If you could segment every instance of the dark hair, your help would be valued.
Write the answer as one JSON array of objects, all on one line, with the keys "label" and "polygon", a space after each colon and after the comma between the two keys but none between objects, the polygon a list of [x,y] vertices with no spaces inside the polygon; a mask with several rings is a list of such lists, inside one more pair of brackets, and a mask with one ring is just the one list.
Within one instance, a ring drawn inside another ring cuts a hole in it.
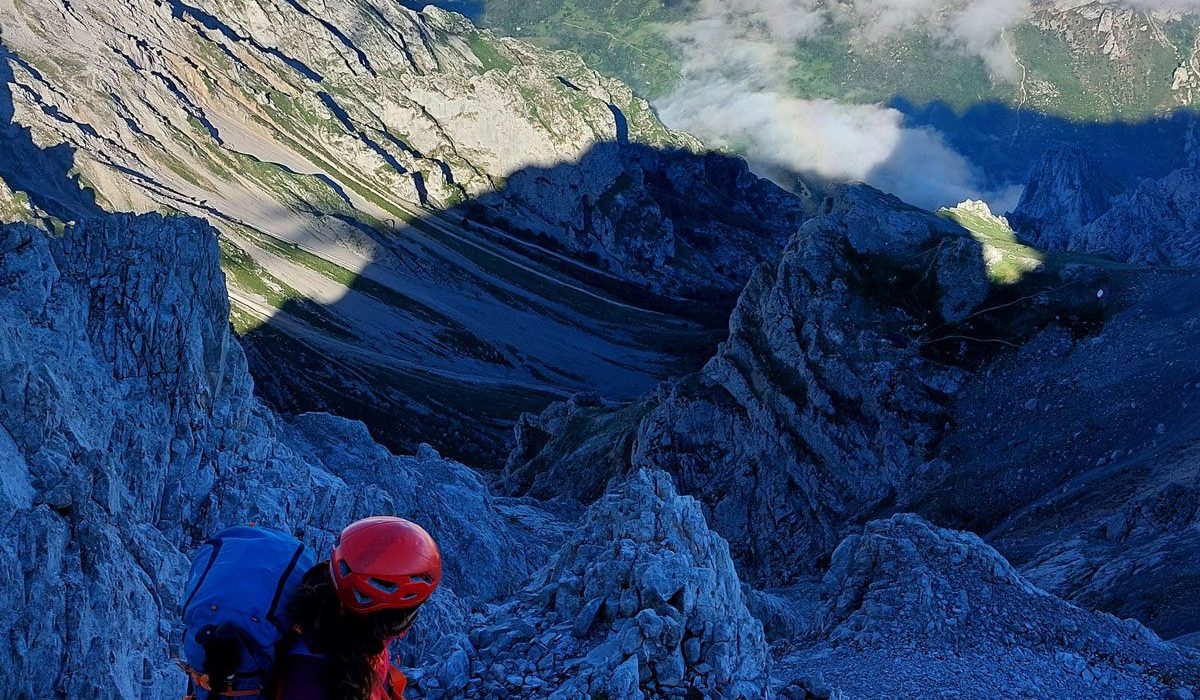
[{"label": "dark hair", "polygon": [[418,608],[382,611],[365,616],[344,610],[331,581],[328,561],[323,561],[306,572],[299,591],[289,605],[288,611],[294,623],[301,628],[310,647],[327,658],[323,680],[331,700],[369,700],[377,676],[372,662],[383,650],[388,641],[410,625],[415,617]]}]

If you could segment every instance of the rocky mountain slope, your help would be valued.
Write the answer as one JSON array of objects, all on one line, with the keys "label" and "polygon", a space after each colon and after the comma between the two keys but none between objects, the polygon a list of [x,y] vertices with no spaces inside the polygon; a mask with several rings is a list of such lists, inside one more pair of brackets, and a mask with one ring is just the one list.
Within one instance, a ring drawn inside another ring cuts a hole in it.
[{"label": "rocky mountain slope", "polygon": [[[24,224],[1,228],[4,384],[0,386],[5,512],[3,547],[5,621],[11,633],[2,653],[5,696],[102,696],[164,698],[182,693],[183,677],[170,661],[181,632],[177,618],[189,551],[219,527],[247,521],[289,529],[323,551],[341,524],[368,513],[403,512],[431,528],[447,559],[446,581],[404,651],[410,664],[441,660],[453,667],[464,651],[479,649],[516,668],[530,646],[524,630],[502,637],[470,623],[470,615],[511,597],[528,578],[534,588],[554,587],[558,613],[570,619],[569,574],[616,567],[600,552],[616,526],[641,549],[625,553],[628,579],[606,579],[604,591],[580,588],[593,617],[615,622],[620,633],[658,590],[660,611],[679,605],[685,617],[659,621],[660,638],[645,661],[659,665],[666,685],[669,659],[676,658],[682,683],[686,647],[688,684],[724,689],[732,681],[766,692],[766,651],[760,625],[744,611],[737,626],[709,630],[715,608],[742,595],[725,543],[707,531],[696,503],[676,497],[666,475],[644,475],[588,512],[577,541],[546,562],[550,546],[562,539],[564,526],[555,512],[533,504],[493,498],[473,472],[424,446],[415,457],[395,457],[372,441],[362,424],[319,413],[282,420],[254,398],[242,351],[231,331],[214,230],[193,218],[110,216],[68,227],[60,240]],[[724,642],[730,631],[758,648],[758,659],[742,656],[743,646],[690,651],[701,642]],[[507,603],[542,610],[545,591]],[[691,542],[678,559],[662,555],[664,543]],[[637,687],[637,665],[627,665],[615,678]],[[613,596],[610,613],[596,610],[596,594]],[[644,568],[657,561],[658,577],[644,577]],[[620,512],[640,515],[644,520],[617,518]]]},{"label": "rocky mountain slope", "polygon": [[956,466],[953,474],[916,510],[947,525],[979,531],[1039,586],[1087,606],[1138,618],[1169,639],[1192,632],[1198,615],[1190,596],[1181,594],[1196,576],[1191,561],[1197,509],[1195,462],[1200,433],[1194,410],[1200,365],[1193,351],[1200,329],[1194,302],[1200,287],[1194,270],[1148,271],[1115,266],[1085,282],[1093,298],[1101,292],[1111,305],[1102,328],[1092,337],[1079,338],[1054,326],[971,380],[959,395],[956,430],[944,442],[944,457]]},{"label": "rocky mountain slope", "polygon": [[[0,165],[0,177],[47,214],[67,222],[105,210],[182,212],[205,218],[220,231],[237,329],[248,338],[253,368],[276,406],[290,411],[324,407],[363,419],[389,444],[413,449],[420,439],[440,441],[458,454],[494,457],[515,415],[586,387],[628,397],[646,390],[711,343],[712,318],[692,313],[677,298],[715,298],[727,305],[756,264],[773,256],[806,214],[807,204],[750,175],[737,160],[695,154],[696,140],[663,128],[646,103],[619,82],[599,75],[570,54],[548,52],[478,30],[460,16],[431,8],[425,13],[369,1],[331,4],[221,0],[201,3],[0,3],[0,121],[14,158]],[[489,427],[464,442],[454,437],[464,425]],[[462,402],[462,386],[488,400]],[[399,423],[387,415],[396,410],[413,417]]]},{"label": "rocky mountain slope", "polygon": [[713,529],[728,538],[742,577],[799,607],[842,539],[873,517],[912,510],[939,524],[974,530],[1015,560],[1034,584],[1084,604],[1138,619],[1171,637],[1187,634],[1199,623],[1189,596],[1177,593],[1192,576],[1188,562],[1196,511],[1194,461],[1199,425],[1187,410],[1200,370],[1194,359],[1196,271],[1156,271],[1074,253],[1038,253],[1020,245],[1005,220],[968,206],[943,214],[975,229],[973,238],[950,223],[868,191],[852,189],[833,198],[823,214],[800,229],[775,269],[766,268],[748,285],[732,317],[729,338],[700,373],[682,378],[629,405],[579,399],[521,420],[503,484],[512,492],[593,498],[597,471],[612,475],[651,465],[674,475],[682,492],[697,496]]},{"label": "rocky mountain slope", "polygon": [[975,535],[939,529],[909,514],[869,523],[861,535],[850,536],[837,549],[821,585],[822,602],[814,622],[821,642],[803,645],[783,659],[782,666],[808,675],[791,697],[814,697],[822,686],[827,693],[831,684],[848,697],[936,697],[949,694],[965,697],[1062,698],[1185,697],[1195,671],[1192,653],[1161,641],[1136,622],[1083,611],[1036,588]]},{"label": "rocky mountain slope", "polygon": [[1040,248],[1093,254],[1132,264],[1170,266],[1194,266],[1200,262],[1200,168],[1193,164],[1156,179],[1146,179],[1123,192],[1086,153],[1077,148],[1050,150],[1032,171],[1022,199],[1010,218],[1014,229],[1024,238]]},{"label": "rocky mountain slope", "polygon": [[[0,357],[5,365],[0,390],[0,447],[5,501],[2,545],[5,639],[0,694],[12,697],[166,697],[179,695],[181,680],[170,659],[180,634],[177,608],[187,569],[186,553],[221,526],[249,522],[285,527],[324,549],[347,519],[376,512],[410,511],[442,538],[450,559],[447,592],[429,612],[429,623],[410,651],[419,656],[461,624],[469,609],[455,593],[486,600],[509,593],[538,560],[538,545],[512,526],[472,471],[425,448],[417,457],[397,458],[371,441],[362,425],[326,415],[308,415],[287,424],[256,400],[241,348],[229,329],[229,308],[213,230],[196,218],[114,215],[68,227],[60,239],[20,223],[0,228]],[[487,558],[495,579],[464,578],[467,561]],[[530,553],[529,560],[499,555],[510,550]],[[449,516],[447,502],[472,522]]]},{"label": "rocky mountain slope", "polygon": [[[632,434],[623,465],[663,469],[675,475],[685,492],[695,494],[710,507],[713,526],[730,540],[743,571],[755,581],[790,582],[828,555],[850,526],[946,469],[933,455],[949,418],[949,401],[965,376],[961,369],[936,357],[930,347],[954,337],[953,325],[964,320],[988,296],[988,279],[979,244],[957,225],[866,188],[848,187],[834,195],[818,216],[798,231],[775,269],[764,267],[747,286],[731,318],[729,338],[699,373],[663,387],[639,410],[636,428],[621,420],[573,427],[544,414],[540,431],[560,430],[563,435],[537,442],[529,437],[531,419],[521,423],[506,482],[521,491],[536,483],[538,495],[546,495],[550,483],[578,498],[589,498],[598,465],[582,436],[613,432],[612,424]],[[620,471],[623,462],[611,459],[608,464]]]},{"label": "rocky mountain slope", "polygon": [[1009,218],[1013,227],[1038,248],[1063,251],[1069,248],[1072,240],[1083,227],[1093,222],[1109,209],[1112,201],[1119,191],[1119,187],[1106,176],[1083,149],[1072,147],[1050,149],[1032,169],[1020,200]]},{"label": "rocky mountain slope", "polygon": [[[896,697],[961,670],[962,697],[989,697],[1002,692],[1110,697],[1181,695],[1200,682],[1200,656],[1137,625],[1077,608],[1033,587],[976,537],[933,528],[911,515],[873,523],[835,547],[822,586],[767,593],[747,586],[726,542],[706,525],[707,504],[678,494],[670,474],[642,469],[613,481],[607,494],[582,513],[568,505],[492,496],[472,471],[423,447],[415,457],[396,457],[371,441],[363,425],[321,413],[283,420],[255,399],[241,349],[227,326],[228,308],[213,229],[193,218],[104,216],[67,227],[59,239],[24,224],[0,227],[0,297],[4,370],[0,387],[0,447],[4,466],[3,609],[9,635],[0,657],[3,695],[166,698],[180,693],[184,679],[170,660],[188,551],[211,530],[248,520],[287,528],[322,549],[340,524],[369,512],[405,512],[430,527],[447,555],[447,581],[402,649],[413,676],[413,697],[576,697],[585,692],[613,697],[825,697],[833,686],[853,697]],[[962,236],[901,207],[893,213],[962,241]],[[846,220],[845,210],[828,214],[827,221]]]},{"label": "rocky mountain slope", "polygon": [[[201,4],[0,2],[0,217],[0,249],[0,546],[1,696],[178,698],[185,680],[173,663],[187,553],[216,529],[246,521],[286,528],[323,552],[343,524],[369,513],[401,513],[429,527],[446,555],[446,582],[398,651],[416,698],[649,698],[1141,697],[1186,700],[1200,690],[1200,608],[1196,606],[1200,370],[1193,171],[1186,169],[1122,193],[1069,150],[1047,160],[1017,213],[1006,220],[974,201],[932,215],[863,185],[790,194],[658,122],[646,102],[572,57],[478,31],[459,15],[362,0],[338,4],[210,0]],[[514,447],[494,481],[504,430],[515,419]],[[479,459],[466,467],[421,440]],[[1117,37],[1129,17],[1097,15]]]},{"label": "rocky mountain slope", "polygon": [[945,400],[962,378],[956,369],[923,357],[921,331],[960,321],[984,300],[988,286],[978,244],[959,227],[874,192],[849,188],[835,196],[823,215],[799,230],[776,269],[763,271],[748,285],[730,322],[730,337],[696,378],[675,384],[640,424],[632,464],[656,466],[677,475],[682,489],[713,505],[713,525],[733,542],[744,570],[755,581],[791,582],[801,570],[827,555],[846,533],[844,525],[870,513],[942,467],[930,461],[947,416]]},{"label": "rocky mountain slope", "polygon": [[642,471],[632,475],[589,508],[572,535],[514,599],[491,612],[471,634],[473,647],[419,677],[419,692],[426,697],[593,697],[632,698],[700,695],[714,698],[767,697],[770,661],[761,623],[751,616],[725,541],[708,529],[697,501],[677,494],[667,473]]},{"label": "rocky mountain slope", "polygon": [[1161,179],[1145,181],[1113,203],[1112,207],[1103,215],[1081,230],[1068,247],[1132,263],[1158,265],[1194,266],[1200,263],[1200,168],[1192,167],[1178,170]]}]

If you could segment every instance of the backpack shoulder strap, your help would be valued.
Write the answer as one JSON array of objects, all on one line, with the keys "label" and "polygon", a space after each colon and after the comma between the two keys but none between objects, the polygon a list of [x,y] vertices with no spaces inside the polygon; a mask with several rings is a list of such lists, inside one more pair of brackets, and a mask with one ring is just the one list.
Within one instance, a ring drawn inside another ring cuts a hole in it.
[{"label": "backpack shoulder strap", "polygon": [[277,697],[281,693],[283,677],[291,657],[302,655],[323,658],[320,654],[313,652],[304,641],[302,629],[297,625],[295,625],[286,632],[276,645],[274,658],[275,662],[266,686],[270,692],[266,693],[264,697]]}]

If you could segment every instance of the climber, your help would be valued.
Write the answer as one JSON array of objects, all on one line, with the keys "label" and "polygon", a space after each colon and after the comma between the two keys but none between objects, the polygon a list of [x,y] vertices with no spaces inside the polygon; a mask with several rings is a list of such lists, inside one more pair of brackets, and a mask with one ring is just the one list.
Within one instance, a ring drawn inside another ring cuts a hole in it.
[{"label": "climber", "polygon": [[422,527],[398,517],[378,516],[356,521],[343,530],[328,560],[317,563],[312,551],[289,533],[249,525],[230,528],[209,539],[194,554],[184,603],[181,665],[188,676],[187,700],[208,700],[225,697],[289,700],[401,700],[407,680],[390,662],[388,644],[406,635],[420,609],[441,582],[441,557],[436,543]]},{"label": "climber", "polygon": [[401,700],[406,682],[404,675],[390,663],[388,644],[406,635],[420,608],[438,586],[441,576],[441,559],[436,543],[420,526],[396,517],[372,517],[353,523],[344,530],[328,561],[316,564],[303,577],[300,589],[289,605],[289,616],[301,636],[281,661],[276,700]]}]

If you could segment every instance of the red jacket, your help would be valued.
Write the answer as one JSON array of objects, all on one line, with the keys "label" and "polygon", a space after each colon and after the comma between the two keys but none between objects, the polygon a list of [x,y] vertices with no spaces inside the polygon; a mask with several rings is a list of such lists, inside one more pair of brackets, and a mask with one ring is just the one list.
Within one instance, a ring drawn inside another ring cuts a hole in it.
[{"label": "red jacket", "polygon": [[[329,694],[323,675],[327,662],[326,656],[312,650],[302,636],[282,660],[283,665],[275,696],[275,700],[328,700]],[[391,663],[387,646],[372,662],[377,674],[370,698],[374,700],[402,700],[407,681],[403,673]]]},{"label": "red jacket", "polygon": [[391,663],[390,656],[386,645],[384,650],[375,658],[374,663],[378,676],[372,693],[371,700],[403,700],[403,695],[407,682],[406,676]]}]

